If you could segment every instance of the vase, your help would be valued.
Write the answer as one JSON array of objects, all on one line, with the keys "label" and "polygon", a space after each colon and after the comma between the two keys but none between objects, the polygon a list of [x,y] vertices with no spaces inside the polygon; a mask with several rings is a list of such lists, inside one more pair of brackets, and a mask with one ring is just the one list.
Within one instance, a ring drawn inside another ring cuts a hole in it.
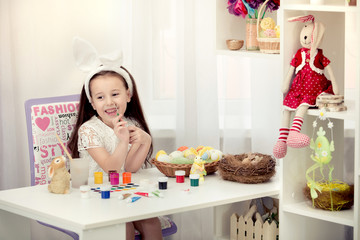
[{"label": "vase", "polygon": [[[247,18],[246,23],[246,49],[250,51],[257,50],[259,50],[259,45],[257,39],[257,19]],[[261,20],[260,21],[261,23]]]}]

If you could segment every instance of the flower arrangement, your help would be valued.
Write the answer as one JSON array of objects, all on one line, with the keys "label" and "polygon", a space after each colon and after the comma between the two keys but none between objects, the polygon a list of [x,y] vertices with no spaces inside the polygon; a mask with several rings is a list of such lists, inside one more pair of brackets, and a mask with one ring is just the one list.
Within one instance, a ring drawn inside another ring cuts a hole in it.
[{"label": "flower arrangement", "polygon": [[[244,18],[248,15],[249,18],[256,19],[258,18],[258,10],[265,1],[266,0],[228,0],[228,7],[227,7],[230,14],[232,14],[236,16],[241,16]],[[263,18],[266,11],[268,10],[272,11],[276,11],[279,8],[280,4],[280,0],[269,0],[266,5],[266,8],[261,18]]]}]

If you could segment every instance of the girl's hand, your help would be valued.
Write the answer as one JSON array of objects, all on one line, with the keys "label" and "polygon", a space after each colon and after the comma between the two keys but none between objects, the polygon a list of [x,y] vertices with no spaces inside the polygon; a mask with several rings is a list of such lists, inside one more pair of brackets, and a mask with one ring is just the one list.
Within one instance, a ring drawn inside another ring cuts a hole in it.
[{"label": "girl's hand", "polygon": [[151,143],[151,136],[143,130],[142,129],[135,126],[129,126],[128,128],[130,137],[129,139],[129,143],[132,144],[136,143],[143,144]]},{"label": "girl's hand", "polygon": [[129,132],[128,128],[127,123],[126,121],[122,120],[122,116],[117,116],[113,121],[113,129],[116,135],[120,140],[127,141],[129,140]]}]

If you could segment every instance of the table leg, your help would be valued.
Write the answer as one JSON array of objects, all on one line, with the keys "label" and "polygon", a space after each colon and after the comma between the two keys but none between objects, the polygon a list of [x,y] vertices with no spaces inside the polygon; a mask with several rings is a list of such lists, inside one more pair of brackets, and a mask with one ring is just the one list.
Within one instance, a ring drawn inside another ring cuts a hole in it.
[{"label": "table leg", "polygon": [[25,239],[23,240],[31,239],[30,219],[23,217],[19,215],[8,212],[0,209],[0,239]]},{"label": "table leg", "polygon": [[119,224],[108,226],[85,230],[79,234],[79,236],[80,240],[91,240],[108,239],[111,237],[116,237],[117,240],[125,240],[126,238],[126,223],[121,223],[123,224]]}]

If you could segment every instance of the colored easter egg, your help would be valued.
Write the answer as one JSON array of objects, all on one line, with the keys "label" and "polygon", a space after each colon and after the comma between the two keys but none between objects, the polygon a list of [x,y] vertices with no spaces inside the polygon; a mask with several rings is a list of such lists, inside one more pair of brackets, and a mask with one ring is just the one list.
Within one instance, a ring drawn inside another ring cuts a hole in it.
[{"label": "colored easter egg", "polygon": [[167,153],[163,150],[159,150],[161,151],[158,151],[155,158],[158,160],[158,158],[159,156],[164,154],[167,155]]},{"label": "colored easter egg", "polygon": [[171,153],[168,155],[172,158],[177,158],[185,156],[184,155],[184,153],[180,151],[175,151]]},{"label": "colored easter egg", "polygon": [[188,159],[193,160],[195,158],[196,154],[190,149],[186,149],[183,153],[184,153],[184,157]]},{"label": "colored easter egg", "polygon": [[183,151],[189,148],[186,146],[182,146],[177,149],[179,151]]},{"label": "colored easter egg", "polygon": [[163,154],[161,155],[159,155],[157,160],[163,162],[170,162],[171,161],[171,157],[169,155]]},{"label": "colored easter egg", "polygon": [[206,152],[200,157],[204,160],[206,160],[210,157],[209,156],[208,152]]},{"label": "colored easter egg", "polygon": [[223,154],[222,153],[220,150],[214,150],[216,151],[211,151],[211,160],[216,161],[221,159]]}]

